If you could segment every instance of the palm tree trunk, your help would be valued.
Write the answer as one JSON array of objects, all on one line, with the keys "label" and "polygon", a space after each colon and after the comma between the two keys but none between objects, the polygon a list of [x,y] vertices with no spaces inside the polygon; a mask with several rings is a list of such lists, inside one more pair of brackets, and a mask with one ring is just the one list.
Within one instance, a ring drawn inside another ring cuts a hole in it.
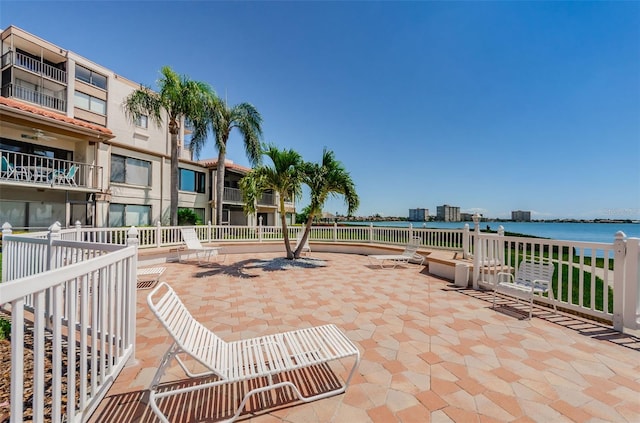
[{"label": "palm tree trunk", "polygon": [[300,258],[302,251],[303,247],[306,243],[307,240],[309,236],[311,226],[313,222],[313,213],[310,213],[306,223],[305,226],[305,230],[302,238],[300,243],[297,247],[295,252],[294,253],[294,258],[296,259]]},{"label": "palm tree trunk", "polygon": [[286,216],[284,202],[284,198],[281,193],[279,196],[279,202],[281,225],[283,233],[284,241],[287,255],[287,259],[294,259],[294,254],[291,249],[290,241],[286,221]]},{"label": "palm tree trunk", "polygon": [[178,144],[178,132],[179,128],[175,127],[175,130],[170,124],[171,144],[171,158],[170,169],[171,167],[170,176],[171,183],[170,204],[170,225],[173,226],[177,225],[178,221],[178,195],[179,181],[178,177],[179,167]]},{"label": "palm tree trunk", "polygon": [[216,211],[216,220],[215,225],[222,225],[223,209],[224,179],[225,175],[225,159],[226,153],[224,149],[220,149],[218,157],[217,169],[216,176],[216,205],[215,203]]}]

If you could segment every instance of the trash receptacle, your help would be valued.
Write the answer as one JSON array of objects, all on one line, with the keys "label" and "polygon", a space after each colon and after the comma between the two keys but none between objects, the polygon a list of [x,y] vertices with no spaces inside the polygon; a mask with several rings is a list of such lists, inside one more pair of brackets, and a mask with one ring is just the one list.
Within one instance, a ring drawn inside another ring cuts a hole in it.
[{"label": "trash receptacle", "polygon": [[460,287],[464,287],[464,288],[468,287],[469,270],[469,266],[464,263],[457,263],[455,266],[455,271],[454,282],[455,286]]}]

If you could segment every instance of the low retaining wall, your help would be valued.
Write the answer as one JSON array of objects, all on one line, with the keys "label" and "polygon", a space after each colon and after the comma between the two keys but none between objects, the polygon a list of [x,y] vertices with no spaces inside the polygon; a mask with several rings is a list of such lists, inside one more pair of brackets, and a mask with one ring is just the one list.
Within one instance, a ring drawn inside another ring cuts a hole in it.
[{"label": "low retaining wall", "polygon": [[[348,254],[368,255],[379,254],[400,254],[404,249],[404,247],[392,245],[378,244],[352,243],[310,242],[311,256],[315,252],[324,252]],[[285,254],[285,248],[282,241],[268,241],[264,242],[237,242],[205,244],[207,246],[218,246],[222,247],[222,254],[274,253],[280,253]],[[170,261],[176,261],[179,253],[185,251],[181,248],[174,247],[172,248],[140,249],[138,255],[138,262],[140,266],[146,266],[164,263]],[[424,249],[417,252],[427,258],[433,251]]]}]

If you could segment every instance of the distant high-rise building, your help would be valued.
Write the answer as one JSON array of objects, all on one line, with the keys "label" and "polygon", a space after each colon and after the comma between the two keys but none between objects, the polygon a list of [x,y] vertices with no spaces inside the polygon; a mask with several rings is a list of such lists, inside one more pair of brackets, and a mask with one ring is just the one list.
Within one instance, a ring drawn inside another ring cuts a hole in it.
[{"label": "distant high-rise building", "polygon": [[429,210],[425,208],[417,208],[415,209],[409,209],[409,221],[417,222],[418,221],[427,221],[429,217]]},{"label": "distant high-rise building", "polygon": [[461,222],[462,221],[467,221],[469,222],[473,220],[473,213],[460,213]]},{"label": "distant high-rise building", "polygon": [[461,221],[460,207],[452,206],[446,204],[441,206],[437,206],[437,219],[441,221],[449,222],[449,221],[453,222],[457,222]]},{"label": "distant high-rise building", "polygon": [[511,214],[511,218],[513,221],[520,222],[526,222],[531,221],[531,212],[529,211],[524,211],[518,210],[516,211],[512,211]]}]

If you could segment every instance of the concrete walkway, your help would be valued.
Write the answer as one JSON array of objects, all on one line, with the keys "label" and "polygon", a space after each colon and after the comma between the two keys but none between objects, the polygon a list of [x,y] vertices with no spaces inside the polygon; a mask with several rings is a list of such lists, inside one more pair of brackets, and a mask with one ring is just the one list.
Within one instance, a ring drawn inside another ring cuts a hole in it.
[{"label": "concrete walkway", "polygon": [[[640,339],[591,322],[537,308],[533,320],[523,320],[527,311],[506,298],[496,310],[491,308],[491,295],[477,291],[456,289],[451,283],[430,275],[425,267],[411,264],[391,269],[372,267],[365,256],[329,253],[310,253],[317,266],[273,266],[270,260],[283,255],[267,253],[255,255],[229,255],[222,265],[199,266],[195,263],[168,263],[161,279],[171,284],[197,319],[228,341],[334,322],[358,345],[363,359],[347,393],[308,404],[293,401],[284,394],[276,399],[256,401],[242,419],[253,422],[501,422],[640,422]],[[90,421],[97,422],[158,422],[142,399],[161,357],[171,341],[146,305],[146,290],[138,290],[137,364],[124,369]],[[164,404],[164,410],[174,422],[217,421],[229,414],[219,399],[226,396],[215,390],[197,395],[185,395],[177,401]],[[184,376],[175,365],[163,379],[185,384]],[[347,376],[343,366],[332,366],[332,372],[341,377]]]}]

